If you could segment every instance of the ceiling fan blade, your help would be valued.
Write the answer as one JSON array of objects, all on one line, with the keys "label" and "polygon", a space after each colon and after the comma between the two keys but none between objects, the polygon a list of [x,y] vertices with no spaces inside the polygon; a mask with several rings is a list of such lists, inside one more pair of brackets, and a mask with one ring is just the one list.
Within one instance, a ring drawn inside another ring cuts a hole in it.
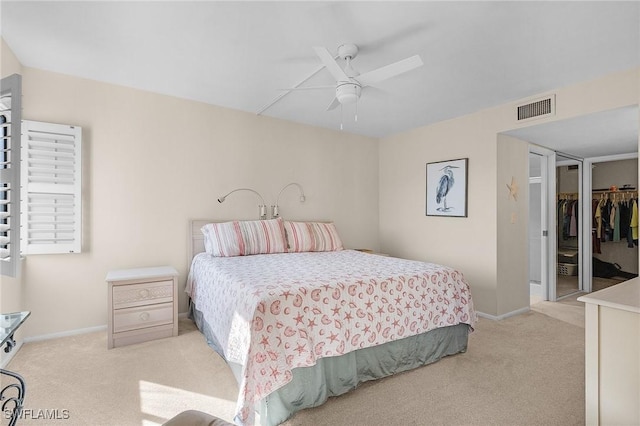
[{"label": "ceiling fan blade", "polygon": [[336,80],[337,81],[349,81],[348,77],[329,52],[326,48],[322,47],[314,47],[314,49],[321,60],[325,66]]},{"label": "ceiling fan blade", "polygon": [[414,55],[414,56],[382,67],[365,73],[355,78],[364,86],[374,84],[424,65],[419,55]]},{"label": "ceiling fan blade", "polygon": [[328,89],[335,89],[335,85],[330,86],[326,85],[328,86],[313,86],[299,87],[285,88],[279,89],[277,90],[284,91],[292,91],[307,90]]},{"label": "ceiling fan blade", "polygon": [[334,98],[330,105],[327,107],[326,111],[329,111],[335,109],[340,103],[338,99],[336,98]]}]

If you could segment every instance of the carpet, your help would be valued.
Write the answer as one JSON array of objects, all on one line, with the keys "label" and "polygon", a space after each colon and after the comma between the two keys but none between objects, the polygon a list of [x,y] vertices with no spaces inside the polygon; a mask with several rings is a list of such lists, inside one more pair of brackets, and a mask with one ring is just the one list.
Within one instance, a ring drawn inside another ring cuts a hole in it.
[{"label": "carpet", "polygon": [[[467,352],[445,358],[431,365],[373,382],[366,383],[348,394],[330,399],[322,406],[301,411],[286,422],[287,426],[308,425],[584,425],[584,329],[541,313],[532,311],[500,321],[480,319],[475,330],[471,335]],[[23,375],[27,384],[25,411],[18,425],[158,425],[185,409],[200,410],[232,422],[238,388],[231,372],[221,358],[208,347],[202,335],[189,319],[181,319],[179,336],[108,350],[106,331],[25,344],[7,367]]]}]

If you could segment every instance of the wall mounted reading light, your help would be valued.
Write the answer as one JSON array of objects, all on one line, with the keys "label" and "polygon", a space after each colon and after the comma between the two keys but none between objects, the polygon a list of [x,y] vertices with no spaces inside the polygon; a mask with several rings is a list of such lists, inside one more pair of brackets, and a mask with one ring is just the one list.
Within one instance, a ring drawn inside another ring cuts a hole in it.
[{"label": "wall mounted reading light", "polygon": [[298,187],[300,192],[300,199],[299,197],[300,202],[304,202],[306,199],[302,188],[299,184],[295,183],[289,183],[283,187],[277,197],[275,205],[272,206],[272,218],[277,218],[279,215],[279,208],[278,201],[279,203],[279,198],[283,191],[288,187],[294,185]]},{"label": "wall mounted reading light", "polygon": [[225,202],[226,197],[235,192],[240,191],[249,191],[254,193],[260,198],[261,202],[259,206],[259,218],[263,220],[266,219],[267,215],[266,208],[266,204],[262,196],[256,191],[252,189],[248,188],[238,188],[231,191],[225,195],[218,198],[218,202],[221,203]]}]

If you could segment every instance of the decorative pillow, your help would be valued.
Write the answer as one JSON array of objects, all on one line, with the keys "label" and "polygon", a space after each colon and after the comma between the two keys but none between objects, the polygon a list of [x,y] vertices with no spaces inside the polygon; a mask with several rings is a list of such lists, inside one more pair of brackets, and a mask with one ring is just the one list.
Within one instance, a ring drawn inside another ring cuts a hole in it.
[{"label": "decorative pillow", "polygon": [[287,251],[287,245],[283,222],[281,218],[271,220],[239,221],[207,224],[200,229],[204,236],[206,252],[214,256],[222,257],[239,256],[258,254],[282,253]]},{"label": "decorative pillow", "polygon": [[338,251],[344,249],[341,240],[333,223],[310,222],[297,222],[285,221],[284,226],[288,243],[289,252],[307,252],[330,251]]}]

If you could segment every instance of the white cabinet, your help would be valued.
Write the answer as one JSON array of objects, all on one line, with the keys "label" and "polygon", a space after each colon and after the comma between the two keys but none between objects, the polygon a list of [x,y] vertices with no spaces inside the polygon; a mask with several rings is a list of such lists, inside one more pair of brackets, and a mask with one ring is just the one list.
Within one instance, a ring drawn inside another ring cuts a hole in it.
[{"label": "white cabinet", "polygon": [[172,267],[164,266],[158,267],[117,270],[111,271],[107,274],[106,280],[108,284],[108,349],[112,348],[150,340],[178,335],[177,296],[177,271]]},{"label": "white cabinet", "polygon": [[640,425],[640,278],[636,278],[608,288],[582,296],[578,300],[586,303],[585,310],[585,379],[586,401],[586,425]]}]

